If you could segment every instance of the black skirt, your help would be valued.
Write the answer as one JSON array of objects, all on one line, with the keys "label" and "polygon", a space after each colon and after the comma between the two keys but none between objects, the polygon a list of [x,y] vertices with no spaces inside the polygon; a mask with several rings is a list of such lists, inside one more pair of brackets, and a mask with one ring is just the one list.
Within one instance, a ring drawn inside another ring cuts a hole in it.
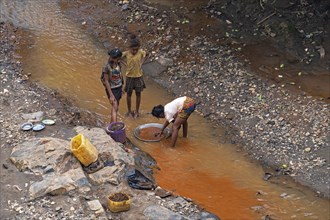
[{"label": "black skirt", "polygon": [[[120,87],[112,89],[111,90],[113,94],[117,101],[118,103],[120,99],[121,99],[122,95],[122,86],[120,86]],[[105,89],[108,99],[110,98],[110,95],[107,89],[105,87]]]}]

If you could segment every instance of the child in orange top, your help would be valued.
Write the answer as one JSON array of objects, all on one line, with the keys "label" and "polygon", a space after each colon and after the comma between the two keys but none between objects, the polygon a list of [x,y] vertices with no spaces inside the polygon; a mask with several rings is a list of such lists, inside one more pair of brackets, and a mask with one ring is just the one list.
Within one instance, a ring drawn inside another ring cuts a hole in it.
[{"label": "child in orange top", "polygon": [[[141,100],[141,93],[146,86],[143,79],[143,75],[142,64],[144,63],[148,56],[146,52],[140,48],[140,42],[136,36],[132,34],[130,41],[129,49],[130,50],[123,52],[123,58],[127,63],[123,62],[126,66],[126,82],[125,91],[127,94],[127,105],[128,111],[125,115],[130,115],[134,117],[139,117],[139,111]],[[131,109],[131,97],[134,89],[135,90],[136,98],[136,109],[134,113]]]}]

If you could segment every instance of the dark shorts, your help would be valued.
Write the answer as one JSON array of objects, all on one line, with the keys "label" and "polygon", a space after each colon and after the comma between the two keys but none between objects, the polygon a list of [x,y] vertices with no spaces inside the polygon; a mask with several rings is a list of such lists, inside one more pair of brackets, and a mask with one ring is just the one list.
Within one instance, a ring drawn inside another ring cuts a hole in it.
[{"label": "dark shorts", "polygon": [[139,77],[135,78],[131,77],[126,77],[126,83],[125,92],[130,93],[132,93],[134,89],[137,92],[142,92],[145,87],[146,89],[145,81],[144,83],[143,77]]},{"label": "dark shorts", "polygon": [[[118,103],[120,99],[121,99],[122,95],[122,86],[120,86],[120,87],[112,89],[111,90],[113,94],[117,101]],[[110,98],[110,95],[107,89],[105,89],[108,99]]]},{"label": "dark shorts", "polygon": [[191,98],[187,97],[185,101],[184,102],[182,110],[180,111],[178,116],[183,119],[188,119],[192,112],[194,112],[195,108],[196,108],[196,104],[194,100]]}]

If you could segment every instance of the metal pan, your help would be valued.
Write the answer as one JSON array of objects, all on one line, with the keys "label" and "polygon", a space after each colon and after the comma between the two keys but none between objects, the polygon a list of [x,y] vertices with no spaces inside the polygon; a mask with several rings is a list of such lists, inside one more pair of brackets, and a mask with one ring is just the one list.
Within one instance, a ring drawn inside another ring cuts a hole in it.
[{"label": "metal pan", "polygon": [[[153,140],[146,140],[141,138],[140,135],[140,131],[145,128],[153,127],[160,128],[160,130],[163,126],[162,124],[156,123],[147,123],[149,124],[144,124],[139,126],[134,129],[134,136],[139,140],[146,142],[157,142],[161,141],[162,138]],[[171,134],[170,128],[167,127],[164,131],[165,133],[165,138],[168,138]]]},{"label": "metal pan", "polygon": [[46,126],[42,123],[38,123],[40,124],[35,124],[32,129],[32,130],[37,132],[43,130],[45,127]]},{"label": "metal pan", "polygon": [[33,124],[31,123],[25,123],[21,125],[21,129],[24,131],[28,131],[32,129],[33,128]]}]

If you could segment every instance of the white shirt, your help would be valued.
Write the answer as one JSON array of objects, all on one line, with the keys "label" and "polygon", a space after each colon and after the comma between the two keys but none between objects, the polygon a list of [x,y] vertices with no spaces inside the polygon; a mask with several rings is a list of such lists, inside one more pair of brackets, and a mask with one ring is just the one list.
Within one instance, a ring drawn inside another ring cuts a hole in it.
[{"label": "white shirt", "polygon": [[182,97],[180,97],[165,105],[164,108],[164,112],[165,118],[168,122],[172,122],[174,119],[174,115],[182,110],[185,99],[186,101],[186,96]]}]

